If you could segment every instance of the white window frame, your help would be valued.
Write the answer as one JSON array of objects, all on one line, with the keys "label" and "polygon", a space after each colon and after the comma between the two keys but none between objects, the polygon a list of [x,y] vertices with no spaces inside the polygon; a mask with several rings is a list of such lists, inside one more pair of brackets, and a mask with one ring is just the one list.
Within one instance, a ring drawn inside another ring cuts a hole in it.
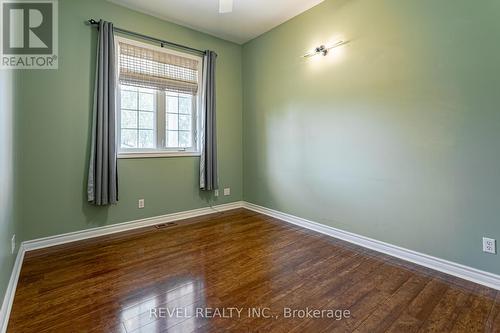
[{"label": "white window frame", "polygon": [[[203,58],[199,56],[141,42],[131,39],[119,36],[115,36],[117,65],[117,96],[116,100],[117,116],[117,124],[118,158],[122,159],[135,158],[177,157],[188,156],[201,156],[200,141],[200,137],[202,122],[201,106],[202,74]],[[189,148],[169,148],[165,147],[166,133],[166,91],[157,91],[155,105],[155,119],[156,123],[155,130],[156,141],[157,148],[121,148],[121,86],[118,79],[119,73],[119,58],[120,54],[119,47],[119,42],[138,46],[158,51],[198,60],[198,92],[195,98],[193,98],[192,115],[192,134],[193,146]]]}]

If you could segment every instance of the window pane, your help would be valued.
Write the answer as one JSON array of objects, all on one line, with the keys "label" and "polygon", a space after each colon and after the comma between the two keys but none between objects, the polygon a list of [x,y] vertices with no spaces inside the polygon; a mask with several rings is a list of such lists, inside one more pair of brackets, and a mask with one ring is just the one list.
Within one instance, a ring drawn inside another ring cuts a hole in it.
[{"label": "window pane", "polygon": [[179,134],[179,147],[191,147],[191,132],[187,131],[180,131]]},{"label": "window pane", "polygon": [[191,114],[191,108],[192,102],[191,98],[179,98],[179,113],[187,114]]},{"label": "window pane", "polygon": [[135,130],[121,130],[121,147],[124,148],[137,148],[137,131]]},{"label": "window pane", "polygon": [[132,91],[122,90],[121,93],[121,107],[123,108],[136,110],[138,105],[137,104],[137,93]]},{"label": "window pane", "polygon": [[155,148],[154,137],[154,131],[152,130],[139,130],[139,148]]},{"label": "window pane", "polygon": [[147,129],[154,130],[154,113],[152,112],[139,112],[139,128],[142,129]]},{"label": "window pane", "polygon": [[179,147],[178,142],[178,132],[176,131],[167,131],[167,147]]},{"label": "window pane", "polygon": [[121,127],[124,128],[137,128],[137,113],[136,111],[132,111],[122,110],[121,113]]},{"label": "window pane", "polygon": [[[135,152],[148,152],[170,148],[173,152],[180,148],[191,148],[197,140],[194,136],[198,120],[197,116],[197,106],[192,104],[198,102],[197,96],[192,93],[182,93],[172,90],[153,88],[154,89],[126,85],[127,77],[124,76],[120,84],[120,121],[119,128],[120,146],[125,153],[129,149]],[[143,58],[135,58],[123,54],[125,60],[132,60],[139,61],[142,68],[156,70],[149,67],[154,62]],[[167,69],[185,74],[186,68],[168,64],[171,68],[157,68],[161,71]],[[192,70],[195,85],[198,79],[197,70]],[[163,147],[158,146],[158,142],[162,143]],[[159,96],[163,100],[158,100]]]},{"label": "window pane", "polygon": [[167,113],[167,129],[170,130],[177,130],[178,128],[178,115],[176,114]]},{"label": "window pane", "polygon": [[186,130],[190,131],[191,129],[191,118],[193,118],[189,115],[179,115],[179,130]]},{"label": "window pane", "polygon": [[154,99],[155,95],[147,93],[140,93],[139,96],[139,109],[143,111],[154,111]]},{"label": "window pane", "polygon": [[178,113],[178,98],[176,97],[171,96],[167,96],[167,112]]}]

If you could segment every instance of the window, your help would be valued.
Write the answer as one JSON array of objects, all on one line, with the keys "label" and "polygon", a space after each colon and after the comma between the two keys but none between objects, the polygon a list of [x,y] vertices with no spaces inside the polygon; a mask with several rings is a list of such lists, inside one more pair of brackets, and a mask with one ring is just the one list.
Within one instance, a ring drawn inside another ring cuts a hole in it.
[{"label": "window", "polygon": [[167,147],[179,147],[184,148],[193,146],[194,142],[193,129],[193,124],[195,120],[193,117],[193,104],[196,100],[192,95],[179,93],[167,92],[166,96],[166,111],[167,115],[166,122],[166,136],[167,140],[166,143]]},{"label": "window", "polygon": [[150,89],[123,85],[120,90],[121,92],[121,115],[120,113],[121,125],[120,129],[121,131],[121,149],[154,149],[156,146],[156,121],[157,105],[156,101],[157,97],[157,91]]},{"label": "window", "polygon": [[118,42],[119,84],[119,97],[118,101],[119,109],[119,140],[120,146],[119,157],[134,157],[192,155],[198,155],[199,149],[199,141],[198,137],[200,122],[198,110],[202,59],[199,57],[141,43],[119,37]]}]

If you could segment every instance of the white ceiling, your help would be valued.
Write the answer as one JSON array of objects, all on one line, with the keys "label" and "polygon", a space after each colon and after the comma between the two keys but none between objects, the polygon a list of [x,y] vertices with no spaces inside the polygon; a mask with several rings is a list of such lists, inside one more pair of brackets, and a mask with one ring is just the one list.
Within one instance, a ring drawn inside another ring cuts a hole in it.
[{"label": "white ceiling", "polygon": [[242,44],[268,31],[282,23],[324,1],[325,0],[234,0],[233,13],[219,14],[218,0],[108,0],[114,3],[142,12],[185,26],[231,41]]}]

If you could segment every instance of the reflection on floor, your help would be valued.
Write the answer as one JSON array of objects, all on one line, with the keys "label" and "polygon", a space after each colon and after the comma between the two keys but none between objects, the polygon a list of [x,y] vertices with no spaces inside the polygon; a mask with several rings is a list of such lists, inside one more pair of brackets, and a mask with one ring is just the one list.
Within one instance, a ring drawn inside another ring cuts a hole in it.
[{"label": "reflection on floor", "polygon": [[353,332],[450,332],[500,332],[500,294],[496,291],[392,258],[243,209],[187,220],[175,227],[163,229],[148,228],[27,253],[20,277],[9,325],[9,332],[237,332]]}]

